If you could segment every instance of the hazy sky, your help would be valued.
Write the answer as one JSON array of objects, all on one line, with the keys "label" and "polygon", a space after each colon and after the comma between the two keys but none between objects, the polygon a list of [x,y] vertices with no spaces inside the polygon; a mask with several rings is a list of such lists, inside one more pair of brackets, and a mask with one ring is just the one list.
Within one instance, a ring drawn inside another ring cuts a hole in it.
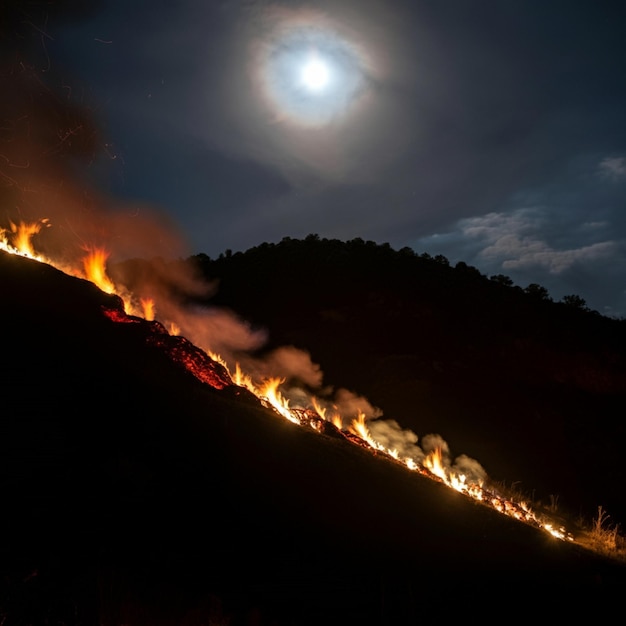
[{"label": "hazy sky", "polygon": [[62,99],[87,111],[99,134],[86,172],[92,184],[121,206],[145,206],[168,217],[188,242],[188,251],[216,257],[225,250],[242,251],[266,241],[312,234],[345,240],[357,237],[467,262],[487,275],[504,273],[521,286],[539,282],[555,300],[576,293],[602,314],[626,316],[626,3],[621,0],[341,0],[310,2],[246,0],[103,0],[82,15],[56,15],[44,1],[29,13],[18,14],[21,35],[30,36],[43,79],[54,72]]}]

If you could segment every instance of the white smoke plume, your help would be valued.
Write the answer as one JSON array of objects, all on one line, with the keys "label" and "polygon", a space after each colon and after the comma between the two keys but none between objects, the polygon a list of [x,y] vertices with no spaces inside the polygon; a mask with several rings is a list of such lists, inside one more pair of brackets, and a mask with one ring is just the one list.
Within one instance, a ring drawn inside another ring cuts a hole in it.
[{"label": "white smoke plume", "polygon": [[263,329],[255,329],[235,313],[229,310],[221,308],[205,307],[206,308],[190,311],[180,310],[173,315],[173,320],[180,329],[180,334],[184,336],[197,346],[210,353],[215,353],[228,362],[228,360],[239,353],[245,354],[260,348],[267,342],[267,332]]},{"label": "white smoke plume", "polygon": [[487,480],[487,473],[478,461],[469,457],[464,454],[460,454],[455,460],[452,469],[455,473],[466,476],[469,482],[473,482],[482,484]]},{"label": "white smoke plume", "polygon": [[450,451],[447,442],[438,434],[426,434],[422,439],[422,448],[426,454],[433,452],[438,449],[441,451],[443,459],[449,459]]},{"label": "white smoke plume", "polygon": [[428,434],[422,438],[422,444],[418,446],[418,437],[413,431],[402,428],[394,419],[376,419],[368,422],[367,426],[373,439],[387,450],[391,452],[395,451],[400,460],[412,459],[416,464],[423,464],[425,457],[439,449],[441,453],[441,462],[444,468],[452,474],[459,476],[464,475],[468,483],[483,484],[487,479],[487,473],[478,461],[464,454],[459,455],[451,464],[449,445],[439,434]]},{"label": "white smoke plume", "polygon": [[378,408],[374,407],[367,399],[354,393],[354,392],[342,388],[337,390],[334,397],[333,405],[340,414],[349,418],[357,417],[361,413],[365,415],[366,419],[373,419],[382,415],[382,411]]},{"label": "white smoke plume", "polygon": [[309,353],[305,351],[292,346],[284,346],[276,349],[261,358],[257,358],[242,356],[240,363],[245,371],[256,380],[278,377],[284,380],[287,386],[303,383],[311,388],[317,389],[321,387],[323,380],[323,373],[319,365],[312,361]]},{"label": "white smoke plume", "polygon": [[413,459],[416,463],[420,463],[423,459],[425,455],[423,450],[417,445],[418,437],[413,431],[403,428],[393,419],[385,420],[378,419],[368,422],[367,426],[373,438],[387,449],[391,451],[396,450],[400,459]]}]

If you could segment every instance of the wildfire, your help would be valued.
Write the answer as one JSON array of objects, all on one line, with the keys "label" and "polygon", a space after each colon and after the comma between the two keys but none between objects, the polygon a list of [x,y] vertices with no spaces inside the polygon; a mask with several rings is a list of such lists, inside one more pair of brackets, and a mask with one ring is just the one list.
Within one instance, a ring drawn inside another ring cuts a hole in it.
[{"label": "wildfire", "polygon": [[[397,450],[387,448],[374,437],[368,427],[365,413],[359,411],[346,431],[343,426],[345,419],[335,407],[330,411],[316,396],[310,395],[309,406],[292,407],[280,388],[286,380],[279,377],[267,378],[258,384],[236,363],[232,372],[221,356],[209,350],[205,353],[193,346],[196,351],[203,353],[192,358],[183,354],[182,344],[178,344],[170,351],[191,373],[204,382],[222,388],[229,377],[233,384],[245,388],[257,397],[264,405],[272,408],[283,417],[300,426],[308,426],[319,432],[326,432],[324,424],[352,441],[357,438],[360,443],[375,452],[380,452],[392,459],[403,464],[406,468],[443,483],[449,487],[503,514],[542,529],[558,539],[573,541],[573,536],[563,527],[556,527],[552,521],[539,516],[524,502],[517,502],[506,498],[494,490],[486,488],[482,480],[473,480],[465,473],[454,471],[449,465],[442,447],[438,446],[422,457],[402,457]],[[45,227],[51,226],[46,218],[34,223],[11,223],[8,229],[0,228],[0,250],[49,264],[69,274],[87,279],[107,293],[118,295],[124,303],[125,316],[117,312],[105,312],[111,320],[118,322],[133,321],[129,316],[140,317],[157,325],[155,304],[152,299],[143,298],[135,305],[135,299],[116,286],[107,275],[106,266],[109,255],[106,249],[99,247],[88,247],[86,256],[82,260],[82,272],[72,268],[68,269],[35,252],[31,239]],[[210,370],[201,355],[222,367],[226,373],[223,377]],[[174,322],[168,322],[169,332],[162,327],[164,333],[172,336],[179,335],[180,329]]]}]

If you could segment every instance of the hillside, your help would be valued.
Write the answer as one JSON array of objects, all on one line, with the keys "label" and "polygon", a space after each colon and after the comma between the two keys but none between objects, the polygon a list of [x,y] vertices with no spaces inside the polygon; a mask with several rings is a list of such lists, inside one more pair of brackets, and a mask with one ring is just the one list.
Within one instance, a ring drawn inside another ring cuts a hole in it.
[{"label": "hillside", "polygon": [[[0,552],[1,573],[0,612],[4,624],[341,624],[394,624],[438,621],[443,602],[447,616],[463,615],[478,601],[485,611],[519,602],[523,606],[554,598],[554,594],[575,591],[600,615],[617,599],[626,579],[624,566],[501,515],[432,480],[410,472],[384,455],[376,455],[342,437],[322,434],[289,423],[237,385],[226,384],[222,367],[182,338],[172,337],[157,323],[125,316],[118,297],[106,295],[89,282],[68,276],[44,264],[0,253],[4,371],[2,382],[3,407],[1,425],[3,509]],[[203,367],[203,382],[193,372],[188,363]],[[555,614],[566,615],[569,607],[558,603]],[[269,287],[258,306],[266,306]]]},{"label": "hillside", "polygon": [[626,478],[622,447],[626,426],[619,411],[626,398],[626,321],[603,317],[576,300],[571,304],[553,301],[541,286],[516,287],[506,276],[487,277],[462,262],[452,268],[444,257],[433,258],[360,240],[343,242],[310,236],[303,240],[286,239],[278,244],[263,244],[243,253],[227,254],[213,260],[201,254],[189,260],[219,286],[207,303],[232,309],[257,326],[268,329],[269,342],[265,349],[291,344],[307,351],[323,371],[327,384],[346,387],[365,396],[386,415],[419,435],[438,432],[457,451],[478,459],[493,477],[515,484],[536,500],[548,502],[557,497],[563,511],[588,518],[602,505],[617,523],[626,519],[622,486]]}]

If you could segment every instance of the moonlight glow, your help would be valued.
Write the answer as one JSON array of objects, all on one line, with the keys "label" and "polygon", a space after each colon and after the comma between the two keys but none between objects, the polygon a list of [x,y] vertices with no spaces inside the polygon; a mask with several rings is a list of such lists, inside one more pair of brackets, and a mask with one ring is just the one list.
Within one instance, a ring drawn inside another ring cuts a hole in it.
[{"label": "moonlight glow", "polygon": [[339,119],[349,111],[366,87],[366,72],[363,56],[354,45],[331,30],[318,25],[302,23],[283,24],[270,35],[264,43],[262,51],[256,61],[256,72],[268,102],[280,117],[302,126],[322,126]]},{"label": "moonlight glow", "polygon": [[329,71],[325,62],[315,56],[314,56],[306,61],[302,69],[301,78],[302,82],[306,88],[314,92],[323,90],[327,85],[329,81]]}]

